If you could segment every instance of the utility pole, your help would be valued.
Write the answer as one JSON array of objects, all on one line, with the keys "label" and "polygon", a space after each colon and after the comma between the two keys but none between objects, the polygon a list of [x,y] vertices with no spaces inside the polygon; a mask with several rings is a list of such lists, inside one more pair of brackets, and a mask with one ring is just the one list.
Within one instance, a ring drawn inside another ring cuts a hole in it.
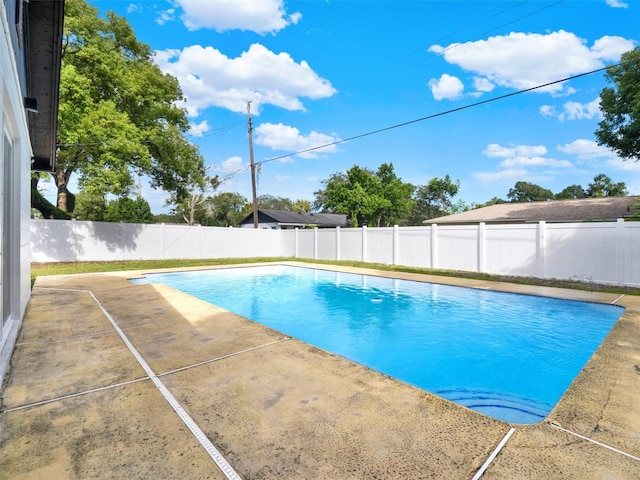
[{"label": "utility pole", "polygon": [[254,222],[254,229],[258,229],[258,211],[256,189],[256,179],[254,157],[253,151],[252,136],[252,126],[250,110],[250,100],[247,103],[248,131],[249,148],[250,158],[252,189],[253,218]]}]

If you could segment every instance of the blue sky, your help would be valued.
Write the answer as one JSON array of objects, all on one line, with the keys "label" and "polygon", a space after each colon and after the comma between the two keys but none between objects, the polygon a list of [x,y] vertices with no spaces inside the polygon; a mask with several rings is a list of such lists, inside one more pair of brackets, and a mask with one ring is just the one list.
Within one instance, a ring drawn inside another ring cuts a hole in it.
[{"label": "blue sky", "polygon": [[[480,203],[496,196],[504,199],[517,180],[532,182],[556,192],[573,183],[585,187],[599,172],[626,183],[630,194],[640,194],[640,163],[624,162],[595,142],[594,132],[601,117],[598,104],[600,90],[608,85],[602,72],[511,97],[277,160],[270,159],[350,138],[618,63],[621,54],[640,44],[640,0],[539,1],[311,0],[300,1],[264,0],[93,1],[102,14],[111,9],[129,20],[139,40],[152,46],[158,66],[179,79],[192,128],[189,138],[198,145],[211,172],[227,178],[218,191],[235,191],[251,199],[246,102],[251,101],[254,157],[260,164],[257,193],[312,201],[324,178],[357,165],[375,170],[381,163],[392,163],[403,181],[419,185],[448,174],[462,185],[457,200]],[[143,192],[156,214],[164,210],[166,196],[145,186]]]}]

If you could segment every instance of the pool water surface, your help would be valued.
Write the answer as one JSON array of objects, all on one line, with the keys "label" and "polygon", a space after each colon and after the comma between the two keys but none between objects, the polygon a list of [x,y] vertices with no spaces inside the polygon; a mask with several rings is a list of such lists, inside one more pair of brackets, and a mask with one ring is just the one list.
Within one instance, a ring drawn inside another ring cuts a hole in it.
[{"label": "pool water surface", "polygon": [[623,312],[623,308],[617,306],[459,287],[282,265],[270,265],[149,275],[131,282],[165,284],[298,339],[495,418],[516,423],[535,423],[546,417]]}]

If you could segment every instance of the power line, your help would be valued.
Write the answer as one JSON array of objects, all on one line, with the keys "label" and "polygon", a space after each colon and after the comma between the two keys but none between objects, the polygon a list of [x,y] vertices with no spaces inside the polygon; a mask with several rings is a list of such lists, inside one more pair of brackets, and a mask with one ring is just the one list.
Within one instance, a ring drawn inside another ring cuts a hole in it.
[{"label": "power line", "polygon": [[235,123],[214,129],[213,130],[209,130],[201,135],[189,133],[185,134],[185,136],[187,136],[199,138],[206,137],[231,128],[241,124],[244,124],[244,121],[240,121]]},{"label": "power line", "polygon": [[369,136],[416,123],[446,115],[474,107],[482,105],[536,90],[567,81],[586,76],[606,70],[611,67],[617,67],[623,64],[616,64],[561,79],[525,89],[484,100],[434,114],[382,128],[329,143],[287,154],[267,159],[256,163],[258,165],[286,158],[335,145]]},{"label": "power line", "polygon": [[[483,32],[469,40],[466,41],[476,40],[483,37],[488,34],[496,31],[521,20],[539,13],[547,9],[555,6],[567,0],[559,0],[551,4],[545,6],[518,18],[498,26],[490,30]],[[460,42],[446,48],[439,52],[434,54],[440,55],[447,51],[451,50],[460,46],[464,44],[464,42]]]}]

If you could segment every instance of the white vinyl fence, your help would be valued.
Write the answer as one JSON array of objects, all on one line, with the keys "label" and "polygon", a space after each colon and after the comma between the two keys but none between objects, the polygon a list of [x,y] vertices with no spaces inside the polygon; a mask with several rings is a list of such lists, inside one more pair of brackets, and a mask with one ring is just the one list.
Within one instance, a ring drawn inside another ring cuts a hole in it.
[{"label": "white vinyl fence", "polygon": [[227,228],[156,224],[152,225],[50,220],[33,220],[31,226],[32,258],[34,262],[95,261],[154,259],[285,257],[328,260],[352,260],[365,262],[507,275],[570,279],[625,285],[640,285],[640,222],[613,222],[560,224],[550,223],[495,225],[487,224],[456,226],[433,225],[422,227],[356,228],[281,230]]}]

